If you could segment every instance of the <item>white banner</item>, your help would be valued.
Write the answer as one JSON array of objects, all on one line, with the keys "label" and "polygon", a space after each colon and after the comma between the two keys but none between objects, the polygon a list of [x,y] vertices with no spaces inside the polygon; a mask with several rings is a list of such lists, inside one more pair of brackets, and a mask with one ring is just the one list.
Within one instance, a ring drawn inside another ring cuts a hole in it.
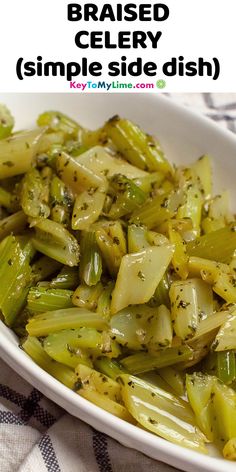
[{"label": "white banner", "polygon": [[73,2],[62,0],[13,0],[0,3],[0,74],[1,92],[67,92],[71,93],[118,92],[221,92],[236,92],[236,63],[234,50],[235,28],[235,0],[168,0],[156,1],[139,0],[134,3],[124,1],[105,3],[101,0]]}]

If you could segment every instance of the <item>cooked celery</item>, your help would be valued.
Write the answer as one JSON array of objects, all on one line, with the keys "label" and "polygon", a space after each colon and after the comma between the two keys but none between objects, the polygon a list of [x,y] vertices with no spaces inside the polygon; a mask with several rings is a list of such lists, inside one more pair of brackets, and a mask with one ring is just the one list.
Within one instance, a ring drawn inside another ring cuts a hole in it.
[{"label": "cooked celery", "polygon": [[101,314],[104,318],[110,318],[111,312],[111,296],[112,292],[114,289],[114,284],[113,282],[109,282],[108,284],[103,290],[97,301],[97,312]]},{"label": "cooked celery", "polygon": [[157,141],[128,120],[115,116],[97,130],[89,131],[59,111],[43,112],[38,119],[39,129],[12,134],[13,119],[0,104],[0,317],[19,337],[24,350],[47,372],[89,401],[118,417],[179,444],[206,453],[205,442],[213,442],[227,459],[235,459],[236,412],[236,219],[230,208],[228,190],[214,196],[210,158],[205,155],[188,167],[172,166],[166,159]]},{"label": "cooked celery", "polygon": [[213,313],[213,304],[212,291],[210,286],[204,282],[198,279],[190,279],[186,281],[177,281],[173,283],[170,289],[171,311],[174,322],[174,328],[177,335],[181,337],[181,339],[186,340],[194,336],[200,320]]},{"label": "cooked celery", "polygon": [[149,342],[148,347],[150,351],[154,350],[154,351],[164,347],[165,348],[171,346],[173,336],[173,332],[170,312],[165,305],[160,305],[157,309],[156,316],[150,317],[150,328],[151,336]]},{"label": "cooked celery", "polygon": [[[45,280],[46,279],[60,269],[61,265],[60,263],[46,256],[41,256],[32,266],[32,278],[34,283]],[[60,287],[63,288],[68,288],[66,287]]]},{"label": "cooked celery", "polygon": [[175,370],[171,367],[164,367],[164,368],[158,370],[160,376],[163,378],[176,393],[179,396],[183,396],[184,394],[185,389],[184,384],[184,377],[182,373]]},{"label": "cooked celery", "polygon": [[11,133],[14,126],[14,119],[9,110],[7,107],[1,104],[0,107],[0,140],[8,137]]},{"label": "cooked celery", "polygon": [[134,350],[139,350],[147,347],[149,342],[156,342],[156,337],[162,336],[162,333],[158,332],[157,319],[160,314],[156,308],[150,308],[144,305],[137,305],[135,306],[128,307],[120,311],[111,318],[110,324],[112,336],[122,345]]},{"label": "cooked celery", "polygon": [[[173,252],[173,246],[169,245],[169,246],[147,248],[137,253],[124,256],[122,259],[115,287],[112,296],[111,311],[113,314],[130,304],[138,304],[148,302],[153,295],[170,262]],[[127,280],[129,281],[129,285],[127,287]]]},{"label": "cooked celery", "polygon": [[236,460],[236,438],[232,438],[226,443],[223,450],[223,454],[225,459],[234,460]]},{"label": "cooked celery", "polygon": [[85,327],[89,327],[98,329],[102,329],[106,327],[108,323],[97,314],[84,309],[74,307],[76,308],[70,308],[53,311],[46,312],[31,318],[26,326],[26,328],[30,336],[45,336],[51,333],[60,331],[64,329],[76,328]]},{"label": "cooked celery", "polygon": [[76,288],[77,285],[78,287],[79,281],[79,276],[77,267],[72,267],[64,266],[55,278],[53,278],[50,284],[51,288],[71,289],[71,290]]},{"label": "cooked celery", "polygon": [[195,423],[193,414],[186,402],[165,391],[131,375],[124,374],[117,378],[120,382],[122,397],[125,405],[129,411],[142,426],[158,435],[175,443],[184,445],[186,447],[197,450],[200,452],[207,453],[204,443],[204,436],[198,428],[193,424]]},{"label": "cooked celery", "polygon": [[50,208],[46,203],[43,198],[43,181],[39,171],[34,168],[27,172],[22,182],[21,199],[21,205],[24,212],[27,216],[34,218],[47,218],[50,213]]},{"label": "cooked celery", "polygon": [[56,260],[61,263],[69,266],[73,266],[78,265],[79,259],[79,245],[75,237],[68,231],[58,223],[52,221],[48,219],[37,222],[34,226],[36,234],[32,241],[36,249],[44,254],[49,257]]},{"label": "cooked celery", "polygon": [[56,362],[50,358],[43,348],[41,344],[37,338],[32,337],[28,336],[28,338],[23,342],[22,346],[24,350],[39,366],[58,380],[71,389],[75,389],[76,387],[77,379],[76,375],[72,369],[60,363]]},{"label": "cooked celery", "polygon": [[123,156],[132,164],[141,169],[152,171],[160,171],[166,174],[172,174],[172,169],[168,161],[166,160],[158,142],[154,140],[151,136],[142,132],[139,127],[127,120],[122,119],[117,116],[115,116],[106,123],[105,127],[107,134],[111,139],[121,154]]},{"label": "cooked celery", "polygon": [[223,351],[231,349],[236,349],[236,317],[234,313],[233,315],[228,318],[221,326],[219,331],[215,339],[214,346],[215,350],[218,351]]},{"label": "cooked celery", "polygon": [[118,362],[113,359],[112,360],[107,358],[108,357],[100,356],[102,357],[97,357],[97,358],[94,362],[96,369],[111,378],[115,380],[120,374],[125,373],[126,373],[126,371]]},{"label": "cooked celery", "polygon": [[220,352],[217,352],[217,376],[220,380],[226,384],[228,384],[233,383],[231,382],[235,380],[236,375],[235,354],[233,351],[224,351]]},{"label": "cooked celery", "polygon": [[236,226],[233,224],[225,227],[207,234],[198,238],[194,241],[187,244],[187,251],[190,256],[195,256],[216,261],[218,262],[229,263],[236,249]]},{"label": "cooked celery", "polygon": [[89,231],[87,232],[82,232],[80,242],[81,257],[80,264],[80,276],[83,281],[89,286],[96,285],[99,281],[101,277],[102,271],[102,260],[96,240],[96,236],[94,232]]},{"label": "cooked celery", "polygon": [[0,221],[0,241],[12,233],[16,234],[21,233],[22,230],[24,230],[27,224],[27,217],[24,213],[23,211],[19,211],[16,213],[11,214],[13,215],[8,216]]},{"label": "cooked celery", "polygon": [[94,390],[101,394],[105,394],[110,399],[117,402],[121,401],[120,387],[119,383],[105,375],[99,372],[84,365],[79,364],[76,368],[75,371],[78,377],[79,381],[81,381],[82,385],[84,389]]},{"label": "cooked celery", "polygon": [[110,185],[112,189],[112,195],[114,192],[114,197],[115,201],[112,205],[108,216],[112,219],[117,219],[129,214],[139,207],[144,203],[147,198],[147,196],[139,187],[135,185],[133,181],[120,174],[116,174],[110,181]]},{"label": "cooked celery", "polygon": [[78,393],[83,397],[99,407],[107,411],[117,417],[124,420],[134,424],[135,422],[133,418],[124,406],[112,400],[105,395],[93,390],[84,389],[80,389]]},{"label": "cooked celery", "polygon": [[95,285],[91,286],[84,284],[79,285],[76,290],[75,290],[72,298],[73,304],[79,307],[88,309],[93,311],[97,309],[98,303],[98,301],[103,291],[103,286],[100,282]]},{"label": "cooked celery", "polygon": [[73,230],[88,230],[93,223],[97,221],[102,211],[106,196],[104,192],[99,190],[99,188],[93,188],[83,192],[76,197],[73,209],[71,225]]},{"label": "cooked celery", "polygon": [[62,180],[55,176],[52,179],[50,187],[51,207],[52,205],[51,214],[52,219],[58,223],[68,226],[69,224],[71,210],[72,202],[73,201],[69,191]]},{"label": "cooked celery", "polygon": [[79,156],[79,162],[84,166],[94,173],[99,174],[103,176],[111,177],[116,174],[120,173],[125,176],[129,179],[142,178],[149,178],[149,174],[146,172],[134,166],[130,165],[127,161],[123,160],[120,156],[116,157],[106,151],[103,147],[99,146],[94,146],[86,152]]},{"label": "cooked celery", "polygon": [[8,191],[1,187],[0,188],[0,205],[6,208],[8,211],[13,212],[17,210],[18,208],[17,202],[16,200],[16,196],[12,195],[11,192]]},{"label": "cooked celery", "polygon": [[50,130],[55,131],[60,131],[64,133],[65,135],[69,137],[73,137],[77,138],[78,137],[78,133],[82,130],[80,126],[73,120],[64,114],[61,113],[57,111],[49,111],[41,114],[38,118],[37,122],[38,126],[44,127],[48,127]]},{"label": "cooked celery", "polygon": [[38,287],[32,287],[28,293],[27,302],[27,307],[30,311],[38,313],[43,313],[47,311],[60,309],[72,307],[72,299],[73,291],[60,289],[46,289]]},{"label": "cooked celery", "polygon": [[6,139],[0,140],[0,179],[2,179],[22,174],[28,171],[32,165],[32,161],[35,156],[37,151],[37,147],[41,137],[44,131],[37,129],[36,130],[28,131],[16,134]]},{"label": "cooked celery", "polygon": [[63,152],[58,155],[56,164],[57,168],[57,172],[59,176],[68,187],[76,194],[80,193],[84,191],[93,189],[94,190],[98,188],[102,191],[106,191],[107,187],[106,179],[102,176],[93,172],[84,166],[77,160],[76,160],[69,155]]},{"label": "cooked celery", "polygon": [[134,212],[131,218],[131,223],[140,224],[145,226],[151,229],[156,227],[162,223],[170,219],[174,214],[170,208],[170,202],[169,198],[170,194],[168,193],[162,195],[158,195],[151,200],[147,202]]},{"label": "cooked celery", "polygon": [[164,367],[177,364],[186,360],[191,359],[193,352],[191,348],[184,345],[177,348],[171,348],[159,351],[155,355],[151,355],[144,353],[140,353],[131,355],[121,361],[122,366],[124,366],[129,372],[133,374],[137,374]]},{"label": "cooked celery", "polygon": [[4,248],[0,255],[0,278],[1,282],[0,297],[0,308],[5,320],[6,324],[10,326],[14,323],[15,319],[23,307],[25,303],[31,280],[31,268],[29,264],[29,257],[27,251],[21,248],[19,243],[14,236],[8,236]]}]

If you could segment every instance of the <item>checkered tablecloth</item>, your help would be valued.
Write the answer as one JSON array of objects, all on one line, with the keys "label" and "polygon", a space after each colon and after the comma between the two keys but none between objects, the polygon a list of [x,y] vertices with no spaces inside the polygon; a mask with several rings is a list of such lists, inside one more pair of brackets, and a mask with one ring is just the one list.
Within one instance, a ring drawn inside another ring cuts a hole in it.
[{"label": "checkered tablecloth", "polygon": [[[142,454],[124,447],[115,441],[68,414],[46,398],[38,391],[24,381],[19,376],[0,360],[0,472],[121,472],[177,472],[172,467],[150,459]],[[236,132],[236,94],[176,94],[169,97],[169,98],[185,104],[203,113],[232,131]]]}]

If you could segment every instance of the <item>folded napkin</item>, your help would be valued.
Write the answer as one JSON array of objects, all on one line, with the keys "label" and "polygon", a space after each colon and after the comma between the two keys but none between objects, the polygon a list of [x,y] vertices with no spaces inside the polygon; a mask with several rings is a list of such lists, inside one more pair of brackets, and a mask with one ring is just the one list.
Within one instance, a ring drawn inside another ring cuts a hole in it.
[{"label": "folded napkin", "polygon": [[[177,470],[165,464],[155,461],[136,451],[126,448],[115,441],[68,414],[62,409],[46,398],[38,391],[23,380],[0,359],[0,472],[148,472],[177,472]],[[232,131],[236,132],[236,94],[172,94],[170,98],[190,106],[215,120]]]}]

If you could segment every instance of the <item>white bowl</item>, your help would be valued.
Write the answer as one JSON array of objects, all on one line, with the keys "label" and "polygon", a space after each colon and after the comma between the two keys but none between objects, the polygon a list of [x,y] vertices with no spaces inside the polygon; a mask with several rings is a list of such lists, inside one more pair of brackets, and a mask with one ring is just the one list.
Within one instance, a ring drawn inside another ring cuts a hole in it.
[{"label": "white bowl", "polygon": [[[211,121],[180,106],[165,97],[143,94],[6,94],[0,96],[0,102],[5,103],[12,111],[15,117],[18,129],[33,126],[36,118],[40,112],[50,109],[55,109],[67,113],[88,127],[94,128],[101,125],[105,119],[117,113],[138,123],[147,131],[154,134],[159,138],[168,158],[175,162],[188,164],[204,153],[209,153],[214,159],[216,189],[229,188],[233,198],[235,197],[236,147],[236,139],[233,134],[220,128]],[[206,471],[217,472],[224,470],[235,472],[235,464],[228,462],[221,458],[206,456],[170,443],[150,433],[146,432],[115,417],[92,404],[64,386],[36,365],[18,346],[17,337],[0,321],[0,353],[3,359],[24,378],[48,397],[70,413],[109,435],[125,445],[138,450],[153,458],[189,472],[197,472],[201,469]]]}]

